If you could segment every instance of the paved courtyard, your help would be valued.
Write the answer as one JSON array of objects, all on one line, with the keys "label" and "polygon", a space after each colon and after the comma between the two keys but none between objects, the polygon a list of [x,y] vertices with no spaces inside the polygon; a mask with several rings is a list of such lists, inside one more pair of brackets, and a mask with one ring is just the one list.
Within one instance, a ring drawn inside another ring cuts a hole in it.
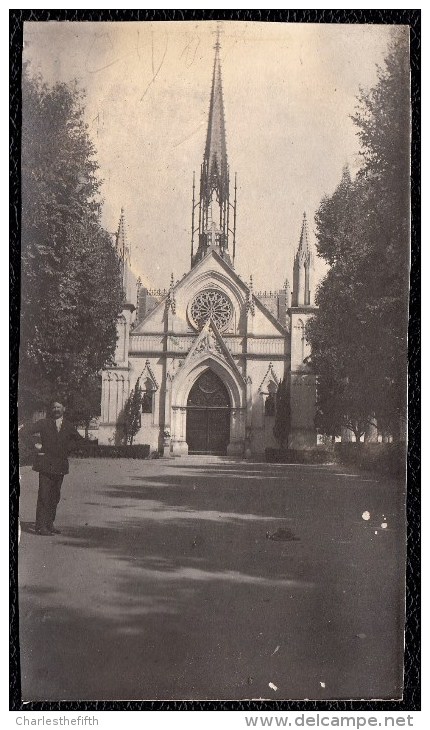
[{"label": "paved courtyard", "polygon": [[152,461],[72,459],[70,475],[65,478],[56,524],[63,534],[46,538],[33,534],[38,476],[27,466],[21,470],[21,535],[19,558],[22,691],[24,700],[261,699],[393,698],[401,695],[403,629],[404,493],[397,483],[331,466],[273,465],[207,457]]}]

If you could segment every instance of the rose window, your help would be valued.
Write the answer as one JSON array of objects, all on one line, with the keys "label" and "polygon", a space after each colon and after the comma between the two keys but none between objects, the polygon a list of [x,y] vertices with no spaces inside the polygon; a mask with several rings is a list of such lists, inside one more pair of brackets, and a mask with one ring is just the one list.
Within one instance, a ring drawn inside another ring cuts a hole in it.
[{"label": "rose window", "polygon": [[222,331],[226,329],[232,318],[233,310],[231,302],[223,292],[215,289],[208,289],[197,294],[192,301],[189,312],[192,323],[197,329],[201,329],[208,320],[212,319],[218,329]]}]

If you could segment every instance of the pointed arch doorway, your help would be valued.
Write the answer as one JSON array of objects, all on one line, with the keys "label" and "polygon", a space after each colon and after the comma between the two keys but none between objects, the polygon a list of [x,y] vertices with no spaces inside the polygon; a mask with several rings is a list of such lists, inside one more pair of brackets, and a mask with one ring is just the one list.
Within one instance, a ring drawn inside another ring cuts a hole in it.
[{"label": "pointed arch doorway", "polygon": [[200,375],[190,390],[187,401],[186,438],[189,453],[199,454],[226,454],[230,438],[230,398],[226,387],[218,375],[209,368]]}]

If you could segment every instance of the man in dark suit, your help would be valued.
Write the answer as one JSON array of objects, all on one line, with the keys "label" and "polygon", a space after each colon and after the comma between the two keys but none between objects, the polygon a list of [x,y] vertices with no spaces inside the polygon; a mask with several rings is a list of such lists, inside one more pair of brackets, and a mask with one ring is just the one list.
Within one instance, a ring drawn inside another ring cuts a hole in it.
[{"label": "man in dark suit", "polygon": [[74,442],[85,442],[84,438],[79,434],[73,425],[64,419],[64,407],[61,402],[56,401],[51,403],[49,416],[23,428],[20,435],[27,439],[32,435],[38,434],[40,442],[35,445],[38,451],[33,469],[39,473],[39,487],[37,504],[35,529],[37,534],[46,536],[60,533],[60,531],[54,528],[54,523],[64,475],[69,472],[68,456]]}]

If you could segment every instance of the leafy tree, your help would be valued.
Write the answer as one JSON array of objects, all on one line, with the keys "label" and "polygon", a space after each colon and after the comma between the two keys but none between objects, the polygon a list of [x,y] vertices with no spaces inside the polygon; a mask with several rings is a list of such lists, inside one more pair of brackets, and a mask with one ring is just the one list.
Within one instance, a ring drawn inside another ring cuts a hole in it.
[{"label": "leafy tree", "polygon": [[286,379],[284,377],[279,384],[276,394],[275,423],[274,421],[273,434],[280,446],[282,451],[287,443],[288,446],[288,437],[291,423],[290,408],[290,393]]},{"label": "leafy tree", "polygon": [[143,393],[140,383],[140,379],[138,379],[133,390],[129,396],[124,407],[122,421],[125,443],[132,445],[134,438],[141,426],[141,413]]},{"label": "leafy tree", "polygon": [[378,70],[378,83],[370,92],[361,94],[354,119],[362,147],[363,166],[358,179],[364,186],[367,181],[366,228],[372,254],[363,265],[371,294],[365,304],[364,324],[369,334],[373,334],[374,355],[377,359],[377,368],[381,375],[376,381],[375,399],[379,413],[379,421],[395,432],[399,416],[404,417],[406,413],[407,357],[407,334],[410,238],[410,129],[411,125],[409,45],[408,31],[400,28],[395,32],[384,66]]},{"label": "leafy tree", "polygon": [[361,143],[363,164],[355,180],[344,170],[340,184],[331,197],[324,198],[316,215],[318,253],[332,266],[317,293],[318,312],[308,325],[307,336],[311,344],[313,366],[318,376],[318,410],[317,423],[321,429],[336,436],[343,425],[354,431],[356,438],[364,432],[371,415],[375,414],[380,430],[397,431],[399,420],[406,410],[407,321],[409,241],[409,159],[410,137],[409,66],[407,40],[401,30],[393,40],[384,66],[378,70],[378,81],[374,89],[360,94],[354,120]]},{"label": "leafy tree", "polygon": [[39,407],[53,394],[65,400],[76,417],[84,423],[99,413],[100,395],[99,371],[113,356],[116,340],[116,320],[121,308],[122,294],[119,263],[109,235],[100,225],[100,180],[93,146],[84,120],[83,95],[76,86],[60,83],[50,87],[30,75],[29,67],[24,67],[22,91],[23,114],[22,131],[22,241],[20,387],[19,392],[20,410],[24,416]]}]

